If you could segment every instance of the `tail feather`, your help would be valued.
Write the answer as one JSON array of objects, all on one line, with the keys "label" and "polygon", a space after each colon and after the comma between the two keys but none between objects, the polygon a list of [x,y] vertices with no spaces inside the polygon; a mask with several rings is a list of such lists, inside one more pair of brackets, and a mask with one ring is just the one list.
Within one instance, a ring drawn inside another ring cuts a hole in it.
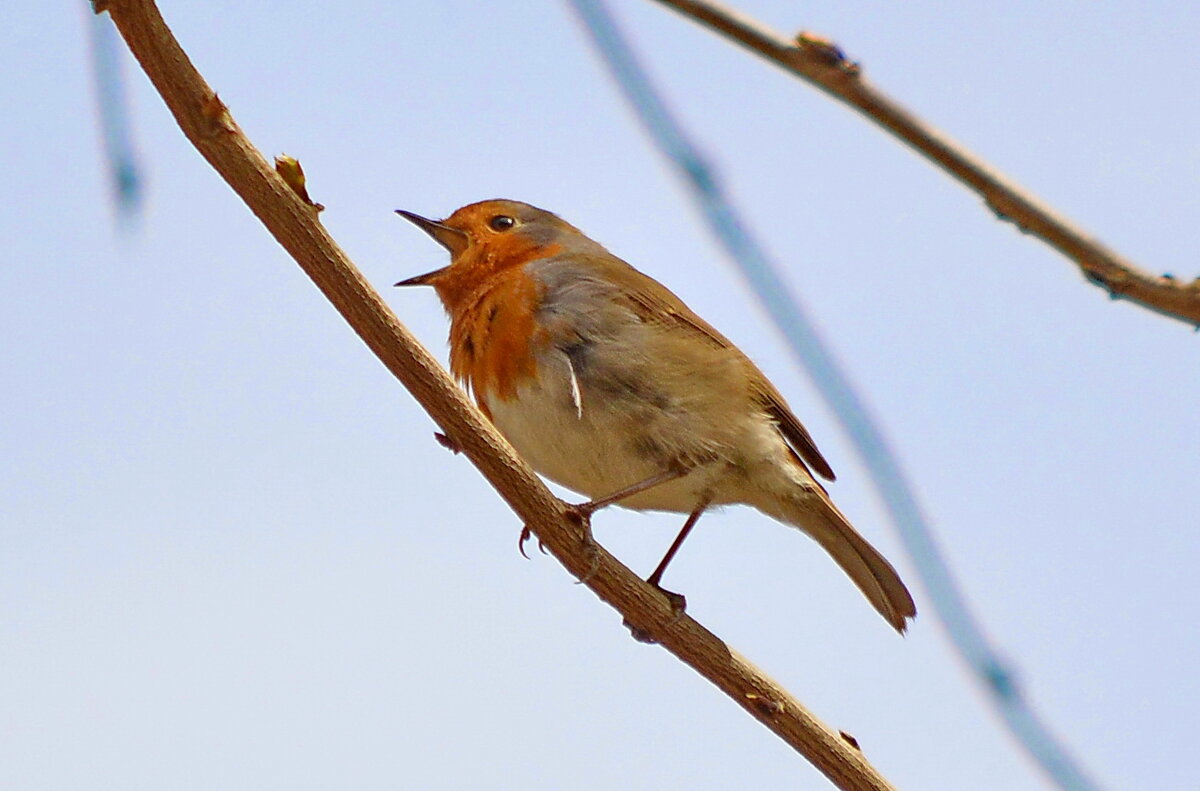
[{"label": "tail feather", "polygon": [[847,519],[823,493],[814,493],[810,496],[784,502],[782,512],[773,515],[799,528],[815,539],[842,568],[880,614],[901,634],[906,630],[907,620],[916,616],[916,607],[911,595],[892,565],[856,531]]}]

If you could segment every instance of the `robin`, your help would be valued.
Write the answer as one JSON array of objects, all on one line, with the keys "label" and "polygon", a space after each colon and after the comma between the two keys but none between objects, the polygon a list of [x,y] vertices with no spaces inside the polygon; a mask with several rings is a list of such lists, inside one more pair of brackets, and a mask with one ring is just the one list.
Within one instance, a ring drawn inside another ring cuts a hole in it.
[{"label": "robin", "polygon": [[[398,210],[450,252],[450,266],[398,282],[397,286],[432,285],[450,317],[450,368],[496,427],[535,470],[550,479],[594,499],[577,507],[585,517],[606,505],[689,514],[681,531],[647,582],[659,588],[666,567],[703,512],[711,506],[743,503],[807,533],[830,554],[877,610],[900,633],[916,612],[912,597],[890,563],[861,536],[833,503],[814,473],[832,482],[834,473],[809,434],[777,390],[747,356],[661,284],[632,267],[553,213],[513,200],[490,200],[467,205],[440,222]],[[663,590],[680,609],[684,598]]]}]

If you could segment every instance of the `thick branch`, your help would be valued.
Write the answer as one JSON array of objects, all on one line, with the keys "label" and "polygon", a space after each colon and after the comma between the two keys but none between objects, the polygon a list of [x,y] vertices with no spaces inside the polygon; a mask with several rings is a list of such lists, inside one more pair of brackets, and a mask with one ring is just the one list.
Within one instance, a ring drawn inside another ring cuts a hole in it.
[{"label": "thick branch", "polygon": [[1169,275],[1157,276],[1141,269],[1091,237],[1027,191],[1012,182],[864,80],[858,64],[847,60],[835,44],[805,33],[790,42],[756,22],[707,0],[656,0],[766,58],[855,109],[882,126],[978,194],[999,218],[1012,222],[1024,233],[1033,234],[1075,262],[1089,281],[1105,289],[1112,298],[1127,298],[1161,314],[1200,326],[1200,277],[1187,284]]},{"label": "thick branch", "polygon": [[630,627],[653,638],[731,697],[734,701],[796,749],[841,788],[854,791],[883,791],[892,787],[866,761],[850,740],[825,726],[779,686],[690,617],[676,618],[666,599],[601,548],[592,546],[564,503],[554,497],[451,380],[440,365],[403,326],[317,221],[317,207],[298,196],[245,138],[216,94],[209,88],[171,34],[151,0],[111,0],[103,6],[163,98],[187,137],[289,252],[361,338],[434,418],[451,446],[462,450],[552,553],[573,574],[623,615]]}]

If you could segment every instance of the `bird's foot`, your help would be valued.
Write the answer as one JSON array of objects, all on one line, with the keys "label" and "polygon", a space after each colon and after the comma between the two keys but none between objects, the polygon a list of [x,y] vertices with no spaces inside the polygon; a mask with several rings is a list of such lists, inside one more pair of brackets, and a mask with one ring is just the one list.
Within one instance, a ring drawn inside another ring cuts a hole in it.
[{"label": "bird's foot", "polygon": [[566,512],[568,517],[590,533],[590,521],[591,517],[602,505],[598,506],[594,500],[581,503],[570,503],[566,504]]},{"label": "bird's foot", "polygon": [[[679,622],[686,613],[686,597],[681,594],[664,589],[657,582],[648,580],[649,584],[659,591],[666,599],[672,610],[672,618],[664,625],[669,628]],[[636,641],[649,644],[655,644],[660,641],[649,631],[635,625],[625,619],[622,624],[630,630],[631,635]]]},{"label": "bird's foot", "polygon": [[667,562],[670,558],[670,554],[646,580],[647,584],[659,591],[667,600],[673,612],[673,620],[667,625],[673,625],[683,616],[686,610],[686,597],[682,594],[670,591],[661,586],[661,578]]},{"label": "bird's foot", "polygon": [[[530,559],[524,548],[525,543],[533,537],[532,531],[528,524],[523,526],[518,542],[518,548],[523,557]],[[538,548],[543,554],[547,554],[543,541],[538,536],[537,540],[538,544]]]},{"label": "bird's foot", "polygon": [[672,608],[673,616],[672,624],[678,621],[686,612],[686,597],[682,594],[667,590],[656,584],[654,586],[659,592],[663,594]]}]

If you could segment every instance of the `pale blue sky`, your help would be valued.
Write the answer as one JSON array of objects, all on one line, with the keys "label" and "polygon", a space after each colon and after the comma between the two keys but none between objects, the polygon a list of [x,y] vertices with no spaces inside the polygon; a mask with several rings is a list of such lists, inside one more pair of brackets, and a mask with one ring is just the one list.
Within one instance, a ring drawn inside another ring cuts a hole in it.
[{"label": "pale blue sky", "polygon": [[[147,209],[136,234],[115,233],[98,142],[81,4],[22,2],[0,32],[4,103],[0,354],[0,787],[7,789],[701,789],[829,787],[803,760],[663,650],[631,642],[618,617],[547,557],[517,555],[518,521],[468,463],[432,442],[433,425],[181,135],[139,71],[127,63],[137,142],[148,172]],[[894,141],[822,95],[652,4],[625,0],[613,6],[658,79],[803,297],[901,453],[969,599],[1042,711],[1107,789],[1195,790],[1197,771],[1186,762],[1200,725],[1197,482],[1200,478],[1199,336],[1183,325],[1106,298],[1054,252],[995,220],[979,201]],[[901,640],[811,541],[745,508],[706,517],[671,569],[667,586],[687,593],[691,613],[793,691],[829,723],[854,734],[875,764],[901,789],[994,791],[1048,787],[1011,743],[958,663],[845,441],[619,99],[564,3],[213,3],[162,3],[182,43],[257,146],[301,159],[328,228],[378,288],[443,264],[443,252],[391,210],[439,216],[476,199],[511,196],[556,211],[674,290],[741,345],[783,389],[840,474],[833,496],[913,585],[922,614]],[[1200,202],[1200,6],[1181,3],[793,3],[738,0],[738,7],[786,32],[806,28],[834,37],[878,84],[1118,249],[1157,271],[1196,276]],[[598,540],[645,574],[674,535],[678,517],[611,510],[595,518]],[[446,323],[432,292],[384,292],[401,318],[443,358]]]}]

